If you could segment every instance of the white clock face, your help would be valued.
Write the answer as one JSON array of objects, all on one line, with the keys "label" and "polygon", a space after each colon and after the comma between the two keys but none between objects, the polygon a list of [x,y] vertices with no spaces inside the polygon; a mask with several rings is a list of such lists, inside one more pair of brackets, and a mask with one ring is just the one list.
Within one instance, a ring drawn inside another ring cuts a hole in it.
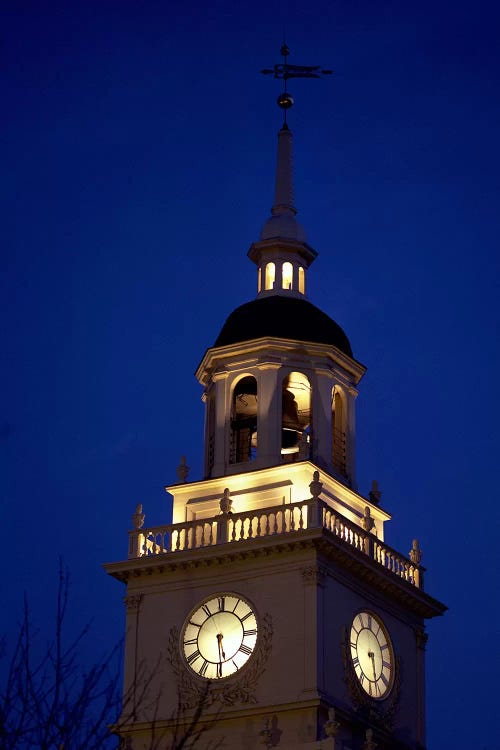
[{"label": "white clock face", "polygon": [[200,604],[192,613],[186,622],[182,637],[182,648],[184,657],[189,667],[197,674],[209,680],[225,678],[235,673],[247,662],[255,648],[258,628],[256,615],[248,602],[234,594],[220,594]]},{"label": "white clock face", "polygon": [[354,617],[350,632],[350,648],[352,661],[355,673],[362,687],[368,695],[375,699],[381,699],[386,698],[392,687],[394,676],[394,657],[390,639],[380,619],[372,613],[366,612],[360,612]]}]

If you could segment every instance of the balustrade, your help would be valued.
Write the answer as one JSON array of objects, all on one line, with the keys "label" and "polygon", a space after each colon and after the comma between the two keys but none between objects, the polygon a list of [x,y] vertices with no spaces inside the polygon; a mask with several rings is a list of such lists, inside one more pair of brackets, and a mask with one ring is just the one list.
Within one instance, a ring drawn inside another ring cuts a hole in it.
[{"label": "balustrade", "polygon": [[340,514],[317,497],[305,501],[238,513],[227,512],[211,518],[131,531],[129,543],[129,559],[204,548],[227,543],[231,544],[246,540],[278,536],[306,529],[324,528],[347,545],[366,555],[391,573],[400,577],[417,587],[423,587],[422,568],[380,541],[373,535]]}]

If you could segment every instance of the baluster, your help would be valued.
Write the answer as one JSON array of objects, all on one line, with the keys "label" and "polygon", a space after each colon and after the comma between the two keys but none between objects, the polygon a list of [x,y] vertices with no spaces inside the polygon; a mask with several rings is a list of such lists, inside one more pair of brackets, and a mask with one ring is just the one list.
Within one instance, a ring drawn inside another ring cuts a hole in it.
[{"label": "baluster", "polygon": [[243,540],[244,538],[244,519],[240,518],[240,540]]},{"label": "baluster", "polygon": [[250,516],[249,521],[248,538],[252,538],[253,536],[253,518],[251,517]]},{"label": "baluster", "polygon": [[273,513],[274,521],[274,529],[273,534],[277,534],[278,532],[278,528],[277,513],[275,512]]},{"label": "baluster", "polygon": [[290,531],[294,531],[295,529],[295,508],[291,508],[290,511]]},{"label": "baluster", "polygon": [[231,541],[233,541],[233,543],[236,539],[236,522],[233,520],[231,520],[232,528]]},{"label": "baluster", "polygon": [[300,506],[299,511],[299,528],[301,531],[304,527],[304,506]]},{"label": "baluster", "polygon": [[265,532],[266,536],[269,536],[270,534],[270,528],[269,513],[266,513],[266,519]]},{"label": "baluster", "polygon": [[180,542],[181,542],[180,538],[180,534],[181,534],[180,530],[177,530],[176,532],[177,536],[176,543],[176,550],[177,552],[180,548]]},{"label": "baluster", "polygon": [[261,536],[261,515],[259,512],[259,514],[257,517],[257,526],[256,535],[259,539]]}]

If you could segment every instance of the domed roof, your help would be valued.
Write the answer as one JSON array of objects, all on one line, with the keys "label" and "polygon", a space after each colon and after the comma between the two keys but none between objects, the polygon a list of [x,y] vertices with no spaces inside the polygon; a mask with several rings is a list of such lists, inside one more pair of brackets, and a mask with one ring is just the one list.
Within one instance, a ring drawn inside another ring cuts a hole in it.
[{"label": "domed roof", "polygon": [[273,295],[254,300],[235,309],[228,317],[214,345],[218,347],[264,337],[284,338],[333,345],[351,358],[353,355],[349,340],[341,327],[323,312],[305,299],[278,295]]}]

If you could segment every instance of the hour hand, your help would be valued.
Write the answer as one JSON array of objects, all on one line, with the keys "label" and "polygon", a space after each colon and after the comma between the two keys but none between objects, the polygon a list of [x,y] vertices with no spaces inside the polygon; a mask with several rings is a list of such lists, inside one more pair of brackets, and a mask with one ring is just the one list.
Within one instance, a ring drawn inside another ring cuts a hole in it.
[{"label": "hour hand", "polygon": [[225,652],[224,654],[222,643],[223,635],[219,633],[220,634],[217,634],[218,647],[219,657],[222,657],[225,661]]},{"label": "hour hand", "polygon": [[371,651],[367,653],[372,662],[373,673],[374,675],[374,679],[376,679],[375,660],[373,651]]}]

